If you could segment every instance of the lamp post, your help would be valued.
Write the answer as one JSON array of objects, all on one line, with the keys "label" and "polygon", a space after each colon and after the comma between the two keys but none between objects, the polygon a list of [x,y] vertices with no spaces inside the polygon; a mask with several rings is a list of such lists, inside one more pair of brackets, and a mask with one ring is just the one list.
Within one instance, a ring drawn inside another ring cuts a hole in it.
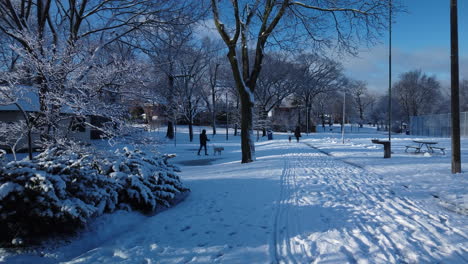
[{"label": "lamp post", "polygon": [[228,139],[228,123],[229,125],[228,118],[228,95],[226,92],[226,142]]},{"label": "lamp post", "polygon": [[344,89],[343,94],[344,94],[343,97],[343,112],[342,129],[342,144],[344,144],[345,125],[345,114],[346,98],[346,92]]},{"label": "lamp post", "polygon": [[309,117],[310,119],[309,112],[309,108],[307,104],[306,107],[306,134],[308,137],[309,131]]}]

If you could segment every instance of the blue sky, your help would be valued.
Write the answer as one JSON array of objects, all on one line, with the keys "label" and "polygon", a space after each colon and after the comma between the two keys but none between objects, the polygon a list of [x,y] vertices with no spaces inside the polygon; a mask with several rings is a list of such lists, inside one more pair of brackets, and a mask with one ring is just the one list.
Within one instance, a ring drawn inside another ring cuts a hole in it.
[{"label": "blue sky", "polygon": [[[393,82],[398,81],[398,75],[409,70],[419,69],[431,75],[435,75],[441,82],[443,86],[449,86],[450,80],[450,0],[402,0],[403,4],[406,5],[407,12],[398,14],[393,24],[392,57]],[[382,94],[388,89],[388,34],[385,34],[382,43],[369,50],[364,50],[355,58],[350,58],[344,62],[347,74],[353,78],[366,81],[370,89]],[[460,77],[468,79],[468,0],[458,0],[459,34]]]}]

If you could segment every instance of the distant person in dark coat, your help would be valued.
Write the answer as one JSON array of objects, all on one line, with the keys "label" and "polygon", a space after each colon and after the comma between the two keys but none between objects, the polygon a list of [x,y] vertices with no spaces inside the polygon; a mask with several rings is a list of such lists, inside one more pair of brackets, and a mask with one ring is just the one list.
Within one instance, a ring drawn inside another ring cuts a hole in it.
[{"label": "distant person in dark coat", "polygon": [[296,138],[297,142],[299,142],[299,138],[301,137],[301,133],[300,128],[298,125],[295,130],[294,134]]},{"label": "distant person in dark coat", "polygon": [[200,152],[203,147],[204,147],[205,151],[205,155],[208,155],[207,150],[207,141],[209,141],[208,137],[207,139],[206,131],[207,130],[203,129],[201,134],[200,135],[200,147],[198,151],[198,155],[200,155]]}]

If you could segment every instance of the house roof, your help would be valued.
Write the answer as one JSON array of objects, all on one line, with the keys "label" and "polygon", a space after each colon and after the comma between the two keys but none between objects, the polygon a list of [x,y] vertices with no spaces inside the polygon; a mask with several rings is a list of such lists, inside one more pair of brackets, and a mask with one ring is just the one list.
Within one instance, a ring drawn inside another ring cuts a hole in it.
[{"label": "house roof", "polygon": [[[40,110],[39,96],[36,88],[29,86],[19,86],[15,96],[18,98],[17,102],[21,107],[23,109],[27,112],[39,112]],[[19,111],[18,107],[14,103],[2,105],[1,102],[1,96],[0,98],[0,111]],[[60,112],[62,113],[71,114],[75,112],[68,106],[62,106]],[[9,89],[4,86],[0,86],[0,89]]]},{"label": "house roof", "polygon": [[[35,112],[39,111],[40,107],[39,101],[39,97],[37,93],[33,91],[32,87],[24,86],[19,86],[20,88],[17,92],[16,96],[18,97],[17,103],[26,111],[31,112]],[[12,104],[0,105],[0,111],[19,111],[18,107],[13,103]],[[0,89],[8,89],[8,88],[4,86],[0,86]]]}]

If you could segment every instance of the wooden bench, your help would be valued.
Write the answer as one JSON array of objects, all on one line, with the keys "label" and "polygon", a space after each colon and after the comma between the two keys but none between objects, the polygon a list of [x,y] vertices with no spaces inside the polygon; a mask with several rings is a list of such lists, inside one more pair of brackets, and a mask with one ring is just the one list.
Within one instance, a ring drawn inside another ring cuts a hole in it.
[{"label": "wooden bench", "polygon": [[444,156],[445,154],[445,148],[441,147],[435,147],[431,146],[430,149],[431,147],[432,151],[435,149],[436,149],[440,150],[443,154]]},{"label": "wooden bench", "polygon": [[406,147],[405,151],[406,153],[409,148],[414,148],[416,153],[419,153],[421,149],[421,147],[417,146],[404,146]]}]

